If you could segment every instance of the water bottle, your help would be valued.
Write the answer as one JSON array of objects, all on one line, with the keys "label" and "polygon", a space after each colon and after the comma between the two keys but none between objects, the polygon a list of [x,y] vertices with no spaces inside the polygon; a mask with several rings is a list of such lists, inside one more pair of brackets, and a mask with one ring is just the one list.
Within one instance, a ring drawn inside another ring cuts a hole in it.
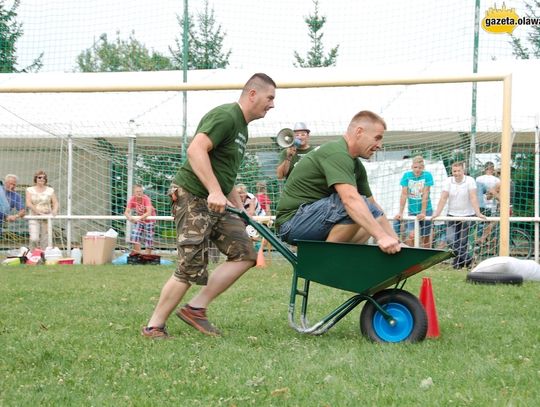
[{"label": "water bottle", "polygon": [[74,260],[74,264],[81,264],[82,254],[80,248],[76,247],[71,250],[71,258],[75,259]]}]

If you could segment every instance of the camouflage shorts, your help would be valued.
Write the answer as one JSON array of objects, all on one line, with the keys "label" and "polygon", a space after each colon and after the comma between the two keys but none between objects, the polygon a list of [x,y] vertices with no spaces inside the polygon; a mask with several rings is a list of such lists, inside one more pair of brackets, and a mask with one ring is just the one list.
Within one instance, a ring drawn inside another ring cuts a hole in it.
[{"label": "camouflage shorts", "polygon": [[188,283],[193,283],[201,285],[206,285],[208,278],[208,257],[209,241],[213,242],[221,252],[227,256],[227,261],[242,261],[247,260],[256,261],[256,256],[251,239],[247,235],[243,221],[236,215],[229,212],[222,213],[210,212],[207,205],[207,200],[196,196],[178,186],[172,185],[170,195],[177,198],[172,200],[172,214],[175,223],[177,234],[178,265],[174,275],[177,280]]}]

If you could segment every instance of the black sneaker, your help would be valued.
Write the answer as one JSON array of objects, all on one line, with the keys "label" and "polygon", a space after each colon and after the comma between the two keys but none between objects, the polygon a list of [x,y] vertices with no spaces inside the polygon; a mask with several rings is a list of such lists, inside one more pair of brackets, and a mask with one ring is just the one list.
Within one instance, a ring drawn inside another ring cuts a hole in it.
[{"label": "black sneaker", "polygon": [[189,325],[196,329],[202,333],[209,336],[220,336],[221,332],[211,323],[208,320],[206,316],[206,309],[200,309],[196,310],[192,308],[187,304],[180,308],[176,310],[176,314],[179,318]]}]

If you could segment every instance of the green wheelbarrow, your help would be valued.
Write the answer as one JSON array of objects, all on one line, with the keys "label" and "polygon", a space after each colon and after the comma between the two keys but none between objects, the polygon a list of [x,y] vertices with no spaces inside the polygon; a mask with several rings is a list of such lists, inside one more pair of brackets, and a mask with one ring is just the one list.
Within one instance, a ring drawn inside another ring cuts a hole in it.
[{"label": "green wheelbarrow", "polygon": [[[238,215],[250,225],[280,253],[293,266],[293,273],[288,316],[290,326],[298,332],[306,334],[319,335],[326,332],[361,303],[366,302],[360,314],[360,329],[362,334],[374,342],[417,342],[425,339],[428,325],[426,312],[418,298],[403,288],[407,278],[420,272],[453,256],[450,251],[404,247],[399,253],[391,255],[383,253],[376,245],[371,245],[301,240],[297,241],[297,253],[292,252],[268,227],[253,220],[245,212],[232,208],[227,209]],[[315,324],[310,324],[307,317],[309,293],[311,282],[356,293]],[[298,315],[296,303],[299,296],[301,300],[300,310]]]}]

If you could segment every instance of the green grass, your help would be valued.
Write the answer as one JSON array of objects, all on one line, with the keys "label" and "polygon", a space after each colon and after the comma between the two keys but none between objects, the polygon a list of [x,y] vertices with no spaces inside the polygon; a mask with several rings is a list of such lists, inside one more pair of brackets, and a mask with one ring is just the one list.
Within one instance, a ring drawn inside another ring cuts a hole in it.
[{"label": "green grass", "polygon": [[[529,282],[520,287],[471,285],[465,282],[465,274],[441,266],[410,278],[404,288],[418,295],[422,277],[431,277],[439,319],[441,337],[414,344],[373,344],[359,334],[357,309],[324,335],[316,337],[299,334],[287,326],[287,313],[290,285],[290,267],[275,265],[265,269],[253,269],[211,305],[209,316],[225,333],[222,338],[208,338],[192,330],[174,316],[168,321],[172,340],[153,341],[141,337],[139,331],[152,312],[162,286],[172,271],[169,267],[109,266],[84,266],[0,267],[0,406],[91,406],[428,406],[535,406],[540,404],[540,312],[538,283]],[[309,296],[313,322],[335,308],[349,294],[315,284]],[[187,299],[199,288],[193,287]]]}]

